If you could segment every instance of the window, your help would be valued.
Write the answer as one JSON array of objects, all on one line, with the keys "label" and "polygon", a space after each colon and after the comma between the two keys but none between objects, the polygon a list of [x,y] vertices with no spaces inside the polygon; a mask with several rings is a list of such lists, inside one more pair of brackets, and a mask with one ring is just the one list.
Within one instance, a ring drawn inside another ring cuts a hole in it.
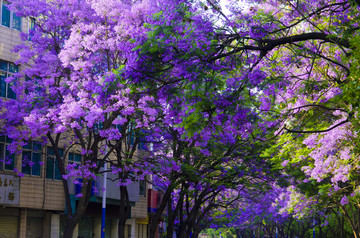
[{"label": "window", "polygon": [[29,25],[29,29],[32,30],[35,28],[35,24],[36,22],[35,18],[31,17],[30,16]]},{"label": "window", "polygon": [[29,27],[29,36],[28,40],[31,41],[32,39],[32,37],[35,31],[35,25],[36,21],[35,18],[30,17],[29,20],[28,29]]},{"label": "window", "polygon": [[133,123],[130,123],[128,128],[127,129],[127,143],[129,146],[133,146],[135,141],[135,136],[134,127]]},{"label": "window", "polygon": [[144,141],[145,140],[144,133],[143,131],[138,132],[134,132],[132,127],[134,127],[131,124],[131,128],[128,129],[127,142],[129,146],[134,146],[135,143],[138,138],[137,145],[137,149],[141,150],[145,150],[146,149]]},{"label": "window", "polygon": [[75,153],[71,152],[69,152],[69,160],[68,158],[69,163],[73,164],[72,163],[78,164],[77,165],[76,167],[81,164],[82,160],[82,155],[80,154]]},{"label": "window", "polygon": [[139,183],[139,195],[146,196],[146,180],[140,180]]},{"label": "window", "polygon": [[10,153],[7,149],[6,146],[11,143],[11,139],[8,138],[4,136],[0,136],[0,170],[14,170],[15,164],[15,155]]},{"label": "window", "polygon": [[0,61],[0,97],[8,98],[12,99],[16,99],[16,95],[10,86],[13,85],[6,82],[5,83],[5,79],[15,73],[19,72],[19,67],[13,63],[1,60]]},{"label": "window", "polygon": [[41,85],[40,83],[41,79],[38,77],[31,78],[27,76],[25,76],[25,81],[24,83],[25,89],[24,91],[26,95],[29,95],[31,93],[35,93],[40,97],[41,97],[43,92],[45,92],[45,90],[39,85]]},{"label": "window", "polygon": [[21,17],[16,16],[12,11],[10,11],[8,7],[9,3],[9,2],[4,0],[0,0],[1,2],[1,25],[14,29],[21,31]]},{"label": "window", "polygon": [[[59,169],[58,162],[57,162],[54,149],[51,147],[47,147],[47,157],[46,174],[46,178],[50,179],[61,180],[61,173]],[[63,151],[62,149],[58,149],[59,152],[61,157],[63,157]]]},{"label": "window", "polygon": [[23,146],[22,159],[22,172],[25,174],[40,176],[41,155],[41,151],[42,147],[40,143],[31,141],[25,146]]},{"label": "window", "polygon": [[128,136],[128,144],[131,146],[133,146],[135,142],[135,133],[133,132],[131,133],[129,133]]},{"label": "window", "polygon": [[[144,136],[140,134],[139,136],[138,149],[141,150],[145,150],[146,149],[145,142],[144,144],[145,137]],[[141,133],[143,133],[142,131]]]}]

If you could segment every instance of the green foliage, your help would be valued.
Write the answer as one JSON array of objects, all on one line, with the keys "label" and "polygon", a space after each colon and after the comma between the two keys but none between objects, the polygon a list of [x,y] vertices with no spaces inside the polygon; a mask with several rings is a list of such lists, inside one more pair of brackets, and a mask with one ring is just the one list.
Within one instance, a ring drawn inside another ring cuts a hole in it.
[{"label": "green foliage", "polygon": [[360,107],[360,96],[359,92],[360,88],[360,81],[359,77],[360,73],[360,36],[354,36],[350,41],[353,48],[352,53],[350,57],[351,62],[350,74],[348,77],[347,82],[342,85],[343,94],[343,98],[349,105],[348,110],[350,110],[350,114],[353,115],[351,118],[355,133],[360,131],[359,123],[360,119],[358,114]]},{"label": "green foliage", "polygon": [[210,238],[220,238],[218,237],[227,238],[234,238],[238,237],[236,235],[235,229],[231,228],[224,228],[216,230],[214,229],[204,229],[206,230],[202,233],[209,235]]}]

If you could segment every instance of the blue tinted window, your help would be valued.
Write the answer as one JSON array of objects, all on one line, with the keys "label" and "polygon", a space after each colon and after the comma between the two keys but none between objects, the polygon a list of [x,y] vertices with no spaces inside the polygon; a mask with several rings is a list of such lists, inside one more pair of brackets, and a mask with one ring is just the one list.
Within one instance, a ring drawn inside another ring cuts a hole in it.
[{"label": "blue tinted window", "polygon": [[31,41],[32,39],[33,33],[34,35],[35,24],[36,20],[34,18],[30,18],[29,36],[28,40]]},{"label": "blue tinted window", "polygon": [[9,84],[4,80],[12,75],[13,78],[12,73],[16,73],[19,72],[19,66],[18,66],[13,63],[1,60],[0,61],[0,97],[3,97],[12,99],[16,99],[16,95],[12,88],[12,86],[14,82]]},{"label": "blue tinted window", "polygon": [[1,60],[0,61],[0,70],[8,71],[8,62]]},{"label": "blue tinted window", "polygon": [[74,162],[81,162],[82,160],[82,155],[80,154],[70,152],[69,155],[69,161]]},{"label": "blue tinted window", "polygon": [[40,142],[33,142],[33,147],[32,147],[34,151],[40,151],[41,152],[42,147]]},{"label": "blue tinted window", "polygon": [[57,160],[55,158],[55,166],[54,171],[55,169],[54,173],[55,171],[54,178],[54,179],[61,180],[61,174],[58,164]]},{"label": "blue tinted window", "polygon": [[53,148],[51,147],[47,147],[47,154],[53,156],[55,156],[55,153]]},{"label": "blue tinted window", "polygon": [[81,162],[82,161],[82,157],[81,154],[75,154],[75,162]]},{"label": "blue tinted window", "polygon": [[2,13],[2,25],[7,26],[5,27],[10,27],[10,13],[11,13],[9,9],[8,8],[8,2],[4,1],[3,0]]},{"label": "blue tinted window", "polygon": [[36,175],[40,176],[40,170],[41,154],[39,153],[33,153],[32,163],[33,161],[32,170],[32,175]]},{"label": "blue tinted window", "polygon": [[6,73],[2,72],[0,72],[0,96],[2,97],[6,97],[6,93],[7,85],[4,79],[6,78]]},{"label": "blue tinted window", "polygon": [[11,11],[8,9],[9,2],[3,0],[2,3],[1,20],[1,24],[4,26],[21,31],[21,21],[22,23],[21,17],[20,17],[16,15]]},{"label": "blue tinted window", "polygon": [[31,172],[31,166],[30,168],[31,160],[31,151],[23,151],[22,156],[22,172],[25,174],[29,174],[30,176]]},{"label": "blue tinted window", "polygon": [[13,13],[13,17],[12,28],[17,30],[21,31],[21,17],[19,17],[14,14]]},{"label": "blue tinted window", "polygon": [[[58,163],[55,155],[55,151],[54,148],[50,147],[47,147],[47,157],[46,174],[46,178],[51,179],[55,179],[60,180],[61,178],[61,173],[59,169]],[[58,149],[58,151],[61,157],[63,157],[64,152],[63,149]]]},{"label": "blue tinted window", "polygon": [[13,63],[10,63],[9,61],[9,72],[15,73],[19,72],[19,67]]},{"label": "blue tinted window", "polygon": [[30,141],[27,145],[23,146],[22,161],[22,172],[25,174],[40,176],[41,172],[41,143],[37,142]]},{"label": "blue tinted window", "polygon": [[7,98],[14,99],[16,99],[16,94],[11,87],[11,86],[9,83],[7,86]]},{"label": "blue tinted window", "polygon": [[35,27],[35,22],[36,22],[35,18],[31,18],[30,21],[30,28],[32,31]]},{"label": "blue tinted window", "polygon": [[47,159],[46,172],[46,178],[51,179],[53,179],[53,173],[54,167],[54,163],[52,158],[48,157]]},{"label": "blue tinted window", "polygon": [[6,149],[5,160],[5,169],[8,170],[14,170],[15,164],[15,155],[11,153],[7,150]]},{"label": "blue tinted window", "polygon": [[[47,154],[51,156],[55,156],[55,151],[53,147],[47,147]],[[58,153],[59,153],[61,157],[63,157],[64,151],[63,149],[58,149]]]},{"label": "blue tinted window", "polygon": [[10,142],[11,144],[11,140],[4,136],[0,136],[0,170],[4,170],[2,169],[9,170],[14,170],[15,166],[15,155],[8,150],[7,151],[7,146]]}]

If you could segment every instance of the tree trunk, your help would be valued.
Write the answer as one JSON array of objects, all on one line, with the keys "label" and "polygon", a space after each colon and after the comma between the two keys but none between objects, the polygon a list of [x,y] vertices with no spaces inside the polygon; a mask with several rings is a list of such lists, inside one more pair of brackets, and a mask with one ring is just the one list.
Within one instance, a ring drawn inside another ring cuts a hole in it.
[{"label": "tree trunk", "polygon": [[[73,232],[76,226],[79,222],[83,216],[86,210],[90,200],[91,195],[92,183],[93,180],[91,180],[83,178],[83,185],[81,191],[81,192],[83,196],[79,198],[78,204],[77,206],[74,214],[72,213],[72,209],[71,205],[68,209],[68,213],[66,219],[66,221],[63,238],[71,237],[70,238],[73,236]],[[66,199],[70,201],[70,196]]]},{"label": "tree trunk", "polygon": [[63,177],[62,179],[64,190],[65,200],[68,216],[67,214],[66,220],[64,232],[63,237],[71,237],[73,236],[73,232],[78,222],[76,220],[72,219],[73,215],[72,210],[70,198],[70,195],[67,180],[66,181]]},{"label": "tree trunk", "polygon": [[198,238],[200,231],[196,230],[195,230],[192,235],[191,237],[194,238]]},{"label": "tree trunk", "polygon": [[78,222],[74,221],[76,220],[71,219],[69,220],[67,220],[66,223],[63,235],[64,238],[66,237],[70,237],[71,238],[73,236],[73,232]]},{"label": "tree trunk", "polygon": [[160,206],[158,210],[155,214],[151,216],[149,232],[149,238],[154,238],[156,233],[157,227],[162,214],[167,204],[167,200],[170,199],[171,195],[171,193],[173,190],[171,186],[172,185],[170,185],[162,198]]},{"label": "tree trunk", "polygon": [[118,238],[125,238],[125,223],[123,223],[119,218],[118,227]]},{"label": "tree trunk", "polygon": [[[118,218],[119,216],[118,229],[118,238],[125,238],[125,233],[126,221],[128,218],[130,214],[130,210],[131,208],[130,204],[128,191],[126,186],[120,186],[120,204]],[[132,232],[130,231],[129,231],[127,232]]]},{"label": "tree trunk", "polygon": [[168,216],[167,237],[170,238],[171,238],[174,230],[174,224],[175,220],[178,215],[179,211],[183,209],[183,203],[184,195],[183,186],[179,197],[178,202],[173,212],[171,207],[172,203],[172,199],[170,197],[168,200]]},{"label": "tree trunk", "polygon": [[167,210],[168,214],[168,222],[166,232],[166,237],[168,238],[172,238],[174,228],[174,224],[173,220],[175,219],[172,217],[177,215],[173,213],[172,208],[172,199],[168,199],[168,206]]}]

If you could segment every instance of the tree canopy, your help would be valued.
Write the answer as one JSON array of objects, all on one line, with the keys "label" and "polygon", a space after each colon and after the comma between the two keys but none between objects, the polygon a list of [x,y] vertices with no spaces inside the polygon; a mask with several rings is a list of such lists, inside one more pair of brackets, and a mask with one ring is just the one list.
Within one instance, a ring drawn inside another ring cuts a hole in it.
[{"label": "tree canopy", "polygon": [[[8,79],[16,95],[16,100],[1,99],[2,132],[14,141],[8,148],[11,152],[20,153],[20,148],[33,140],[54,146],[67,197],[69,195],[67,179],[77,176],[84,179],[81,202],[74,214],[68,214],[66,234],[70,234],[82,216],[89,202],[91,184],[105,162],[110,163],[110,170],[119,175],[119,186],[124,187],[131,180],[140,180],[151,174],[153,186],[164,193],[159,211],[151,217],[150,238],[154,235],[156,225],[162,215],[167,212],[167,236],[171,238],[173,230],[181,237],[197,236],[205,227],[235,227],[239,235],[246,229],[273,235],[277,227],[282,233],[304,235],[313,226],[312,219],[316,219],[323,225],[339,216],[346,220],[356,238],[360,235],[360,220],[351,218],[359,209],[358,120],[359,98],[358,94],[359,46],[359,1],[331,0],[314,1],[270,0],[237,1],[197,0],[156,1],[96,0],[56,0],[52,1],[28,0],[11,0],[11,9],[19,16],[34,19],[35,27],[28,32],[21,33],[23,43],[14,49],[21,57],[16,63],[23,66],[21,71]],[[76,168],[67,166],[58,149],[79,150],[84,158],[82,165]],[[146,155],[136,158],[137,147],[144,142],[148,150]],[[343,224],[333,234],[347,235]]]}]

